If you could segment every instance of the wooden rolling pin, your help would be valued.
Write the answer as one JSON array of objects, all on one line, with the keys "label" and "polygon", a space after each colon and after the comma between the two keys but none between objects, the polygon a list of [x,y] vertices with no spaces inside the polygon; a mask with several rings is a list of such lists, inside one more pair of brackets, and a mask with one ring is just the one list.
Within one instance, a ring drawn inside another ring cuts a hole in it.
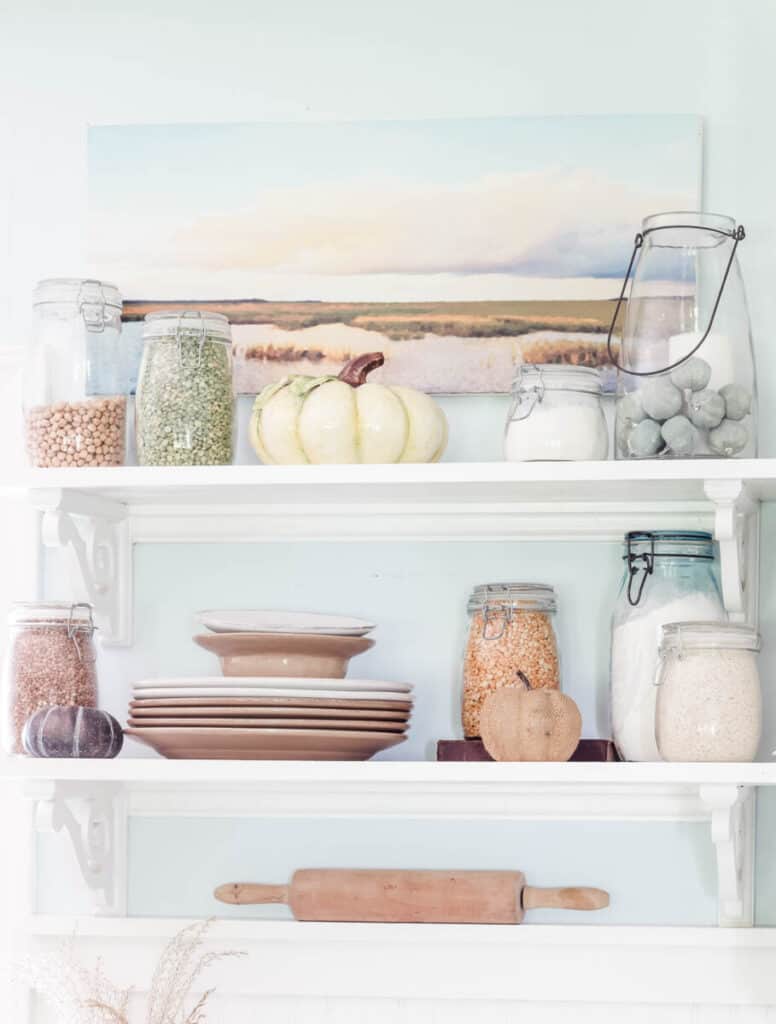
[{"label": "wooden rolling pin", "polygon": [[604,890],[586,887],[556,888],[537,888],[525,885],[525,875],[518,871],[466,871],[308,869],[295,872],[289,885],[269,885],[250,883],[230,883],[218,887],[214,894],[219,901],[231,904],[287,904],[297,920],[402,923],[520,924],[526,910],[540,908],[595,910],[609,906],[609,894]]}]

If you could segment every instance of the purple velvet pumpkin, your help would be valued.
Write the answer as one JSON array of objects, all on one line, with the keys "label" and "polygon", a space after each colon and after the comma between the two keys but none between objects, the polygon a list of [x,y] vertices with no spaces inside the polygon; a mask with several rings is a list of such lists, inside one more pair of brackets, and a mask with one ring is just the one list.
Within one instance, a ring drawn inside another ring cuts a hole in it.
[{"label": "purple velvet pumpkin", "polygon": [[26,721],[22,737],[22,744],[26,753],[34,757],[55,758],[114,758],[123,747],[123,731],[118,721],[108,713],[96,708],[77,706],[49,706],[39,710]]}]

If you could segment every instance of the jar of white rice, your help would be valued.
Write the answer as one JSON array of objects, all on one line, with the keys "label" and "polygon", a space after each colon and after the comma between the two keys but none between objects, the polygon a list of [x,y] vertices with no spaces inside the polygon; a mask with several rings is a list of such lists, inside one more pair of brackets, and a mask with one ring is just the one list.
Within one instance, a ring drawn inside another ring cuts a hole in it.
[{"label": "jar of white rice", "polygon": [[674,622],[663,626],[661,635],[656,722],[656,739],[661,756],[668,762],[749,762],[755,760],[761,736],[762,724],[761,688],[756,656],[760,645],[758,633],[749,626],[715,622]]}]

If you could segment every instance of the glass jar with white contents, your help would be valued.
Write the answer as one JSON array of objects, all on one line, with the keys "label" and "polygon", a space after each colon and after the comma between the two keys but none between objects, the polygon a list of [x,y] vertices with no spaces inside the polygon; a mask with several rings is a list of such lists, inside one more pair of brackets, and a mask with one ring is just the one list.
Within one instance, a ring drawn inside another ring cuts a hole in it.
[{"label": "glass jar with white contents", "polygon": [[507,420],[504,445],[505,459],[509,461],[570,461],[603,460],[608,456],[608,430],[601,402],[601,378],[598,370],[586,367],[546,364],[519,366],[516,372],[512,389],[512,401]]},{"label": "glass jar with white contents", "polygon": [[760,645],[758,633],[749,626],[714,622],[677,622],[664,625],[661,638],[656,723],[656,739],[661,755],[666,761],[711,762],[752,762],[756,756],[762,732],[761,688],[756,656]]},{"label": "glass jar with white contents", "polygon": [[727,621],[718,581],[717,552],[710,533],[699,531],[656,531],[652,532],[631,532],[626,535],[623,557],[624,567],[620,589],[613,613],[611,659],[611,718],[613,738],[621,759],[629,761],[647,762],[661,760],[655,738],[656,688],[654,684],[658,663],[661,629],[664,624],[682,620]]}]

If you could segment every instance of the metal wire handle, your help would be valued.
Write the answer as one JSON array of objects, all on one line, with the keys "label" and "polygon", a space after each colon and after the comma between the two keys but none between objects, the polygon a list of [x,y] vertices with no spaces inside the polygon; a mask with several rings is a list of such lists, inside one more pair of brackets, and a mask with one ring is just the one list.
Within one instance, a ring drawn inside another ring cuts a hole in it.
[{"label": "metal wire handle", "polygon": [[[88,633],[90,637],[94,631],[93,612],[92,607],[89,603],[83,602],[76,602],[71,605],[68,617],[66,632],[68,639],[72,640],[77,653],[78,659],[83,663],[93,663],[96,659],[96,655],[87,662],[84,655],[78,636],[79,632],[84,633]],[[89,619],[88,624],[75,622],[74,617],[76,609],[87,609]]]},{"label": "metal wire handle", "polygon": [[177,319],[174,334],[177,343],[179,366],[183,364],[182,332],[185,320],[199,320],[199,341],[197,353],[197,362],[201,361],[203,349],[206,338],[206,329],[204,316],[200,310],[187,310],[179,313]]},{"label": "metal wire handle", "polygon": [[[536,371],[538,379],[534,385],[523,385],[522,380],[522,371],[520,377],[520,384],[513,399],[508,419],[519,421],[528,418],[537,404],[543,402],[545,394],[545,385],[543,371],[541,365],[535,364],[528,364]],[[518,411],[522,412],[521,416],[516,416]]]},{"label": "metal wire handle", "polygon": [[488,635],[487,631],[488,623],[494,621],[490,617],[494,610],[490,604],[486,603],[483,610],[482,633],[483,640],[497,640],[502,638],[506,632],[507,626],[511,623],[513,615],[513,606],[507,606],[500,609],[502,615],[501,628],[498,633]]},{"label": "metal wire handle", "polygon": [[[103,333],[105,328],[105,312],[106,298],[102,282],[92,279],[88,279],[81,282],[77,301],[79,310],[89,333]],[[99,299],[90,293],[89,286],[94,286],[99,293]]]},{"label": "metal wire handle", "polygon": [[[634,247],[617,302],[607,338],[607,349],[610,362],[620,371],[632,376],[647,377],[659,375],[675,369],[696,354],[705,342],[712,328],[734,259],[739,242],[746,238],[744,226],[740,225],[732,232],[701,225],[676,224],[672,225],[658,225],[635,235]],[[655,231],[677,229],[700,230],[712,232],[732,239],[733,245],[726,269],[712,310],[707,328],[698,342],[688,353],[669,365],[658,370],[642,371],[627,369],[620,364],[614,354],[612,346],[612,336],[625,294],[637,254],[643,245],[645,236]]]}]

